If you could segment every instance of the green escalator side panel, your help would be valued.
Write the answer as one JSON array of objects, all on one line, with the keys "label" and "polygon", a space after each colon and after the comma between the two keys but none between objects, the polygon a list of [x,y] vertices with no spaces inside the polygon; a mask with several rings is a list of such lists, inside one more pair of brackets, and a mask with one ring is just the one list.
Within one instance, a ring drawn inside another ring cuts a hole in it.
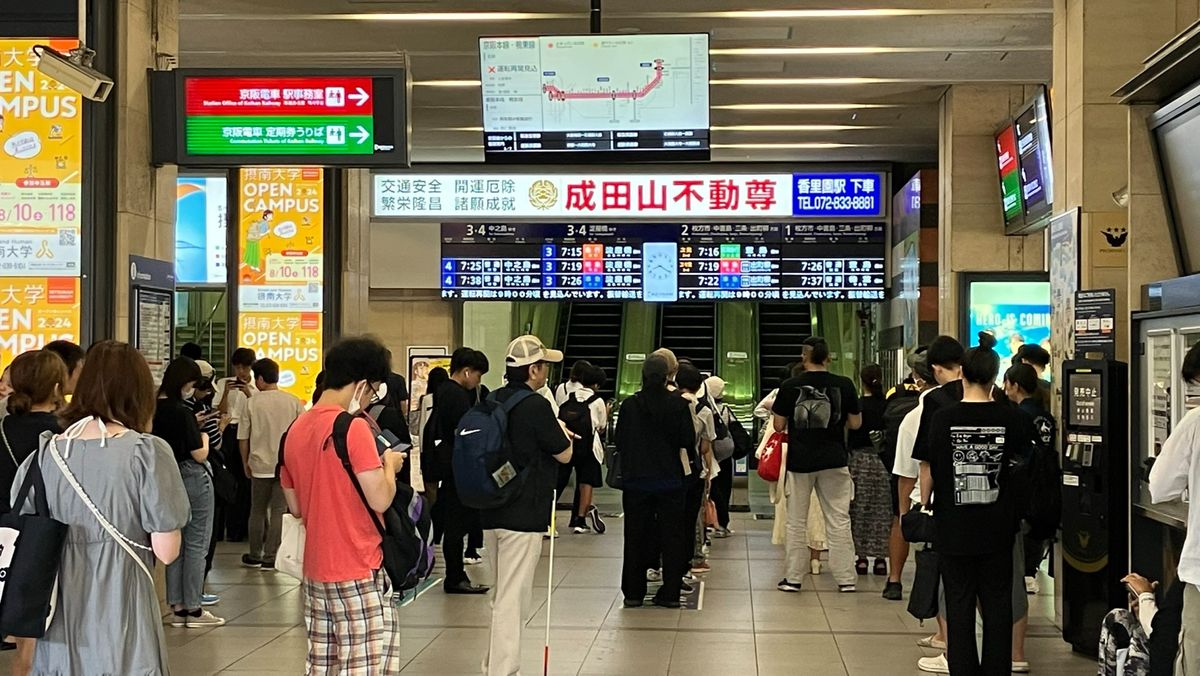
[{"label": "green escalator side panel", "polygon": [[559,349],[563,346],[554,344],[558,341],[559,331],[559,324],[562,307],[562,303],[550,302],[517,301],[513,303],[513,320],[512,337],[528,334],[536,336],[542,340],[545,345]]},{"label": "green escalator side panel", "polygon": [[628,302],[623,305],[620,344],[620,357],[618,363],[616,397],[619,401],[637,392],[641,387],[641,379],[642,365],[647,355],[656,349],[656,327],[658,306],[642,302]]},{"label": "green escalator side panel", "polygon": [[716,353],[717,373],[726,383],[722,401],[731,407],[741,420],[748,420],[745,414],[756,402],[759,377],[757,306],[751,302],[718,303],[716,315]]},{"label": "green escalator side panel", "polygon": [[860,353],[861,327],[853,303],[815,303],[813,307],[813,334],[824,338],[830,347],[833,358],[829,368],[831,372],[850,378],[858,387],[860,364],[862,357]]}]

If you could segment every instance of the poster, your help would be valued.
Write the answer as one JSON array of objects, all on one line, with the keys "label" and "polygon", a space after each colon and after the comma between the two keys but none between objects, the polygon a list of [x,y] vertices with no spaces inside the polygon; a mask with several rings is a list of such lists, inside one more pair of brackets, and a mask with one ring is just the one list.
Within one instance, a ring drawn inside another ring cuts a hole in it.
[{"label": "poster", "polygon": [[322,313],[281,312],[275,313],[241,312],[238,318],[237,345],[254,350],[257,358],[268,358],[278,363],[280,370],[279,387],[306,401],[310,401],[315,385],[315,378],[322,368],[323,352]]},{"label": "poster", "polygon": [[1049,271],[1051,318],[1051,352],[1053,364],[1060,364],[1074,355],[1073,329],[1075,294],[1079,287],[1079,265],[1078,238],[1079,208],[1074,208],[1053,218],[1048,228],[1047,267]]},{"label": "poster", "polygon": [[33,45],[46,44],[64,53],[74,47],[78,41],[37,39],[14,40],[0,39],[0,276],[25,277],[30,275],[79,276],[81,256],[82,101],[80,95],[37,71],[37,58],[32,51]]},{"label": "poster", "polygon": [[[1050,319],[1051,313],[1049,282],[999,281],[973,281],[969,289],[969,336],[971,345],[978,345],[978,332],[985,331],[995,336],[997,340],[996,350],[1001,360],[999,378],[1002,378],[1017,351],[1025,344],[1038,344],[1049,350],[1051,337]],[[1044,375],[1049,376],[1051,369]]]},{"label": "poster", "polygon": [[429,372],[438,367],[444,368],[449,373],[451,356],[443,354],[415,354],[409,353],[410,412],[418,412],[421,398],[427,393],[428,379]]},{"label": "poster", "polygon": [[28,278],[12,277],[0,279],[0,365],[7,366],[15,356],[24,352],[42,348],[46,343],[61,339],[80,343],[80,279],[76,277]]},{"label": "poster", "polygon": [[226,259],[228,212],[227,179],[223,176],[200,177],[196,176],[180,176],[177,180],[177,195],[175,241],[175,259],[176,281],[181,284],[219,284],[227,284]]},{"label": "poster", "polygon": [[1080,291],[1076,293],[1075,308],[1075,336],[1076,358],[1087,358],[1088,354],[1098,353],[1111,360],[1116,358],[1116,289],[1102,289]]},{"label": "poster", "polygon": [[239,194],[238,310],[245,312],[320,312],[323,308],[323,196],[323,170],[318,167],[260,167],[240,169]]}]

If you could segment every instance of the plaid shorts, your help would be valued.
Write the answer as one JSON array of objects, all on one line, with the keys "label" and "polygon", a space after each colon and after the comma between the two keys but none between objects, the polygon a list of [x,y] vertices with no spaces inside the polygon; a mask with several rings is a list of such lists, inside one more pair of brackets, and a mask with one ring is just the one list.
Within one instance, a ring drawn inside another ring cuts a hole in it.
[{"label": "plaid shorts", "polygon": [[343,676],[380,676],[400,673],[401,666],[399,658],[399,632],[394,608],[385,594],[388,584],[384,571],[376,571],[373,578],[353,581],[326,583],[304,580],[302,586],[305,605],[305,623],[308,637],[307,674],[335,674]]}]

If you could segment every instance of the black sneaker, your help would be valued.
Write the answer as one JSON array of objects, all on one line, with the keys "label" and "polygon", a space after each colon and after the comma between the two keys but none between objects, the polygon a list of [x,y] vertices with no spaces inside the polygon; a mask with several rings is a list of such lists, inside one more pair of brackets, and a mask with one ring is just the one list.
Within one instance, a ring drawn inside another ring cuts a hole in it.
[{"label": "black sneaker", "polygon": [[241,558],[241,565],[246,568],[259,569],[263,567],[263,561],[248,554],[244,554]]},{"label": "black sneaker", "polygon": [[261,563],[261,569],[269,571],[270,570],[275,570],[275,561],[274,557],[269,559],[263,559]]},{"label": "black sneaker", "polygon": [[622,605],[626,608],[638,608],[643,607],[644,603],[644,599],[636,599],[625,598]]},{"label": "black sneaker", "polygon": [[682,606],[678,599],[663,599],[656,596],[652,598],[651,603],[656,606],[671,609],[678,609]]},{"label": "black sneaker", "polygon": [[888,600],[897,601],[902,600],[903,596],[901,582],[896,582],[888,581],[882,593],[882,597]]},{"label": "black sneaker", "polygon": [[606,525],[602,518],[598,509],[594,504],[589,508],[587,516],[591,523],[592,529],[598,534],[604,534],[606,530]]},{"label": "black sneaker", "polygon": [[680,589],[680,593],[684,595],[689,595],[697,591],[693,585],[686,582],[682,582]]}]

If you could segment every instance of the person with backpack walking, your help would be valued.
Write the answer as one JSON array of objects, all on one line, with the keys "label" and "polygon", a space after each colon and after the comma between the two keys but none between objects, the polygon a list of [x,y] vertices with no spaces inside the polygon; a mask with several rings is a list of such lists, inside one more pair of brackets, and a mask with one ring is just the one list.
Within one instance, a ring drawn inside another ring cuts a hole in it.
[{"label": "person with backpack walking", "polygon": [[593,502],[594,488],[602,486],[602,470],[601,465],[604,455],[604,448],[601,436],[608,424],[607,406],[598,391],[606,378],[602,369],[589,365],[576,372],[577,368],[572,368],[572,376],[578,384],[559,402],[557,416],[575,436],[571,463],[560,468],[558,486],[561,493],[573,468],[577,487],[573,513],[568,526],[575,534],[584,534],[591,530],[599,534],[604,534],[606,526]]},{"label": "person with backpack walking", "polygon": [[880,436],[884,428],[883,415],[885,408],[882,368],[875,363],[861,369],[860,376],[863,387],[863,395],[860,400],[863,421],[860,427],[850,432],[848,442],[851,451],[849,468],[854,485],[854,495],[851,505],[851,523],[856,555],[856,572],[860,575],[867,575],[870,557],[874,559],[873,574],[880,576],[887,575],[888,540],[890,535],[892,510],[888,504],[892,497],[889,475],[880,457],[881,445],[877,447],[872,435]]},{"label": "person with backpack walking", "polygon": [[[479,509],[488,556],[484,563],[494,584],[489,593],[491,612],[489,648],[483,664],[487,676],[513,676],[520,673],[522,627],[530,616],[534,575],[541,553],[542,541],[551,524],[557,478],[557,465],[571,462],[573,436],[564,423],[555,417],[549,401],[535,392],[547,382],[551,364],[563,361],[562,352],[548,348],[536,336],[524,335],[509,343],[505,359],[506,384],[461,421],[455,453],[455,478],[464,501],[488,500],[493,506]],[[494,435],[497,448],[480,447]],[[503,416],[504,424],[484,425],[484,421],[500,422],[496,415]]]},{"label": "person with backpack walking", "polygon": [[[999,364],[993,335],[981,332],[978,347],[968,350],[961,359],[962,399],[936,410],[923,433],[927,443],[916,446],[913,457],[920,462],[921,504],[932,507],[936,529],[934,542],[946,600],[947,646],[946,663],[950,674],[993,676],[1012,673],[1014,666],[1012,658],[1014,610],[1014,549],[1023,487],[1018,467],[1027,459],[1033,444],[1033,429],[1026,416],[1007,402],[997,402],[993,395]],[[982,662],[976,648],[976,607],[983,619]]]},{"label": "person with backpack walking", "polygon": [[786,566],[784,578],[776,585],[780,591],[799,592],[807,566],[805,560],[808,508],[811,495],[815,492],[824,514],[831,570],[840,592],[855,592],[857,577],[854,565],[853,546],[849,513],[853,484],[849,471],[845,432],[862,426],[862,418],[857,392],[851,379],[828,372],[831,356],[829,345],[820,337],[811,337],[804,342],[807,347],[803,373],[782,383],[773,407],[773,427],[778,432],[788,431],[789,436],[787,470],[784,481],[788,504]]},{"label": "person with backpack walking", "polygon": [[306,673],[353,673],[390,674],[399,672],[399,629],[391,601],[387,597],[390,583],[383,569],[383,539],[376,519],[391,506],[397,491],[397,477],[406,455],[389,449],[380,454],[368,421],[356,417],[344,426],[345,465],[339,456],[334,435],[340,417],[357,413],[367,406],[391,372],[387,349],[375,338],[355,337],[340,340],[326,351],[324,363],[324,388],[316,405],[296,418],[283,442],[280,479],[290,514],[304,521],[305,536],[302,589],[308,644]]},{"label": "person with backpack walking", "polygon": [[280,544],[283,514],[287,507],[277,473],[280,440],[291,425],[304,411],[304,404],[299,398],[279,388],[280,365],[270,359],[258,359],[252,367],[256,388],[259,393],[247,401],[244,417],[237,431],[244,472],[251,478],[251,506],[249,524],[249,551],[241,557],[242,566],[272,571]]}]

